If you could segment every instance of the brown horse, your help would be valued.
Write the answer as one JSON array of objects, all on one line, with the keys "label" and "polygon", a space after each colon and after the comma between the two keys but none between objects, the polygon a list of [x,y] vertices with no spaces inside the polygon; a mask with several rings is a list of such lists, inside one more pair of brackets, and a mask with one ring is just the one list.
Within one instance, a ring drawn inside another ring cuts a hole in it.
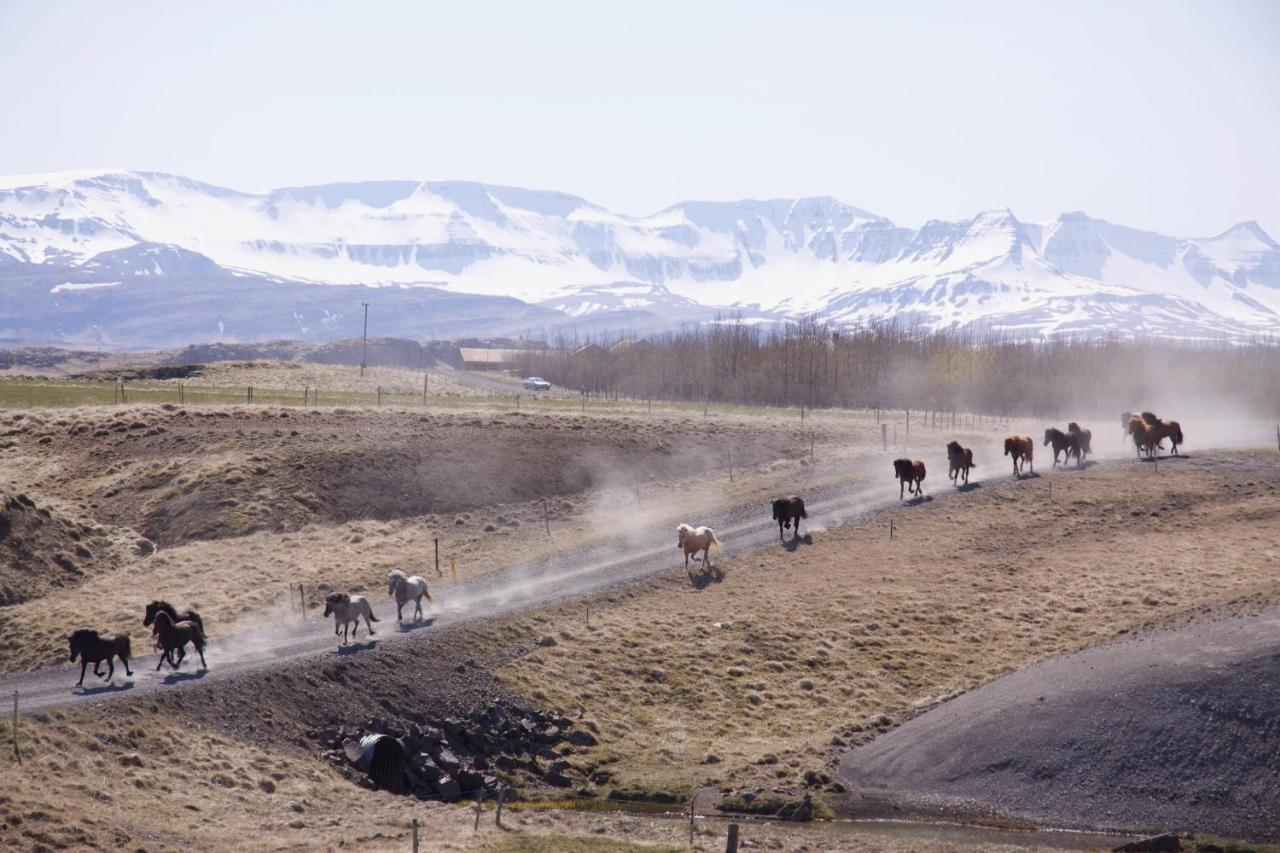
[{"label": "brown horse", "polygon": [[[114,657],[120,657],[128,676],[133,675],[128,665],[131,652],[128,634],[100,634],[95,629],[81,628],[71,633],[68,638],[70,649],[70,661],[74,663],[79,655],[82,662],[80,677],[76,687],[82,686],[87,666],[92,662],[94,675],[110,682],[114,673]],[[99,670],[99,664],[104,661],[108,663],[108,673],[104,676]]]},{"label": "brown horse", "polygon": [[1128,426],[1128,433],[1132,437],[1138,457],[1145,451],[1148,457],[1153,457],[1160,447],[1159,436],[1155,429],[1141,416],[1133,415],[1130,419]]},{"label": "brown horse", "polygon": [[1179,455],[1178,447],[1183,441],[1183,434],[1179,423],[1175,420],[1163,421],[1152,412],[1143,412],[1142,417],[1155,432],[1157,437],[1157,448],[1161,447],[1162,440],[1168,438],[1172,443],[1171,453],[1175,456]]},{"label": "brown horse", "polygon": [[1072,451],[1076,456],[1078,465],[1083,465],[1084,458],[1091,454],[1091,430],[1080,427],[1077,422],[1068,422],[1068,435],[1072,440]]},{"label": "brown horse", "polygon": [[808,517],[803,499],[794,495],[785,498],[775,499],[772,503],[773,519],[778,521],[780,541],[784,538],[783,530],[790,527],[794,521],[794,537],[798,538],[799,534],[800,520]]},{"label": "brown horse", "polygon": [[1064,454],[1064,461],[1069,461],[1072,451],[1072,442],[1068,435],[1055,428],[1047,428],[1044,433],[1044,446],[1052,445],[1054,453],[1053,467],[1057,467],[1059,453]]},{"label": "brown horse", "polygon": [[[205,646],[205,637],[198,624],[192,621],[180,621],[175,623],[166,611],[158,610],[154,618],[154,630],[163,652],[156,668],[157,672],[167,660],[176,671],[186,656],[185,648],[189,642],[196,650],[200,657],[202,670],[208,669],[203,653]],[[177,651],[176,662],[173,653]]]},{"label": "brown horse", "polygon": [[1033,455],[1034,451],[1034,441],[1028,436],[1011,436],[1006,438],[1004,446],[1004,455],[1012,457],[1014,477],[1020,476],[1022,465],[1030,464],[1030,472],[1034,473]]},{"label": "brown horse", "polygon": [[900,501],[904,495],[904,487],[909,493],[919,496],[923,496],[922,482],[926,475],[926,468],[922,461],[902,458],[894,461],[895,476],[900,480]]},{"label": "brown horse", "polygon": [[964,448],[956,441],[951,441],[946,446],[949,463],[949,476],[954,484],[958,484],[959,477],[963,476],[963,482],[966,486],[969,481],[969,470],[977,465],[973,460],[972,449]]}]

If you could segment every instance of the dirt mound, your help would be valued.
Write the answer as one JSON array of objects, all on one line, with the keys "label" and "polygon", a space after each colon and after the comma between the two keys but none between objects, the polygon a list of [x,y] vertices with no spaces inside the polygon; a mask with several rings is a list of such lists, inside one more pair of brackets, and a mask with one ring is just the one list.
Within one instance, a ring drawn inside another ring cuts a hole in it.
[{"label": "dirt mound", "polygon": [[400,411],[230,409],[190,412],[168,404],[162,407],[131,407],[43,422],[29,419],[14,431],[25,442],[36,442],[42,455],[56,457],[76,483],[91,483],[87,497],[98,518],[135,528],[162,546],[269,531],[292,531],[313,522],[330,523],[366,519],[385,520],[513,503],[607,487],[631,488],[642,479],[693,475],[728,465],[726,447],[732,446],[734,463],[741,468],[774,459],[785,442],[768,430],[681,420],[636,421],[566,415],[529,415],[517,412],[496,415],[428,414]]},{"label": "dirt mound", "polygon": [[107,530],[92,524],[76,522],[40,505],[26,494],[0,495],[0,606],[10,605],[48,594],[53,590],[77,585],[95,575],[116,569],[122,560],[121,550]]},{"label": "dirt mound", "polygon": [[841,774],[867,800],[899,809],[1007,816],[1065,825],[1156,831],[1206,831],[1270,841],[1280,840],[1280,720],[1274,712],[1280,705],[1280,609],[1272,608],[1256,615],[1200,623],[1105,645],[1033,666],[959,697],[852,751],[841,764]]}]

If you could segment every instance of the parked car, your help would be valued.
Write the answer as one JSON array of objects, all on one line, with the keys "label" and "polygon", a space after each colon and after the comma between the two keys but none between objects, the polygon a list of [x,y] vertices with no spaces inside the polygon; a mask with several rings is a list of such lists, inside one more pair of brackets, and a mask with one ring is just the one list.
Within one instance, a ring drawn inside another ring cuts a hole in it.
[{"label": "parked car", "polygon": [[536,391],[550,391],[553,385],[548,381],[540,377],[534,376],[523,379],[523,386],[525,390]]}]

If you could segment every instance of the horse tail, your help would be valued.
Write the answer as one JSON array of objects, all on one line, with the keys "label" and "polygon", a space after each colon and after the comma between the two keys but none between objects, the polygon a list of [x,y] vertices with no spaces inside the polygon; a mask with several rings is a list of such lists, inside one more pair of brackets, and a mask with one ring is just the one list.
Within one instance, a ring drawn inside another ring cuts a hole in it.
[{"label": "horse tail", "polygon": [[807,518],[807,511],[803,499],[799,503],[799,516],[802,518]]},{"label": "horse tail", "polygon": [[192,643],[197,650],[202,653],[205,649],[207,639],[201,627],[198,623],[192,623],[195,624],[196,630],[192,637]]},{"label": "horse tail", "polygon": [[187,616],[188,616],[190,620],[196,624],[202,637],[208,638],[204,628],[202,617],[199,614],[192,610],[188,610]]},{"label": "horse tail", "polygon": [[434,600],[428,589],[424,586],[424,596],[428,602],[433,602]]},{"label": "horse tail", "polygon": [[376,616],[373,611],[373,607],[366,602],[366,609],[365,614],[367,619],[371,622],[380,621]]}]

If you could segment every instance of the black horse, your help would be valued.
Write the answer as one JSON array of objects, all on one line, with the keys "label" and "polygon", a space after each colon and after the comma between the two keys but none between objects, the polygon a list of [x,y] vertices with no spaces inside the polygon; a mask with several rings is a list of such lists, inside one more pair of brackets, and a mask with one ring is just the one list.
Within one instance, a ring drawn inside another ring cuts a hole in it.
[{"label": "black horse", "polygon": [[1048,447],[1051,443],[1054,451],[1054,459],[1053,466],[1058,465],[1058,457],[1061,452],[1065,461],[1069,461],[1072,453],[1072,439],[1065,433],[1055,428],[1045,429],[1043,444]]},{"label": "black horse", "polygon": [[[208,669],[203,653],[206,645],[206,639],[199,625],[193,621],[173,622],[166,611],[157,611],[155,619],[155,633],[163,652],[155,670],[159,671],[163,663],[168,661],[175,671],[179,668],[186,655],[185,647],[189,643],[193,645],[200,657],[202,669]],[[177,653],[176,659],[173,652]]]},{"label": "black horse", "polygon": [[[132,675],[129,665],[129,658],[131,654],[129,637],[125,634],[100,634],[95,629],[81,628],[71,633],[68,638],[70,647],[70,661],[74,663],[79,655],[82,663],[80,678],[76,686],[82,686],[87,666],[92,662],[95,676],[106,679],[109,683],[114,673],[114,657],[120,657],[128,676]],[[99,664],[104,661],[108,662],[108,673],[104,676],[99,670]]]},{"label": "black horse", "polygon": [[793,522],[795,526],[794,533],[795,538],[799,536],[800,519],[808,517],[803,499],[797,496],[792,495],[787,497],[774,500],[772,504],[773,512],[773,519],[778,522],[780,540],[784,538],[784,528],[790,528]]},{"label": "black horse", "polygon": [[151,627],[158,612],[164,612],[169,615],[171,623],[188,622],[194,622],[199,628],[202,635],[204,634],[203,620],[197,612],[191,609],[180,612],[172,605],[166,601],[160,600],[154,600],[147,605],[143,623],[144,627]]}]

